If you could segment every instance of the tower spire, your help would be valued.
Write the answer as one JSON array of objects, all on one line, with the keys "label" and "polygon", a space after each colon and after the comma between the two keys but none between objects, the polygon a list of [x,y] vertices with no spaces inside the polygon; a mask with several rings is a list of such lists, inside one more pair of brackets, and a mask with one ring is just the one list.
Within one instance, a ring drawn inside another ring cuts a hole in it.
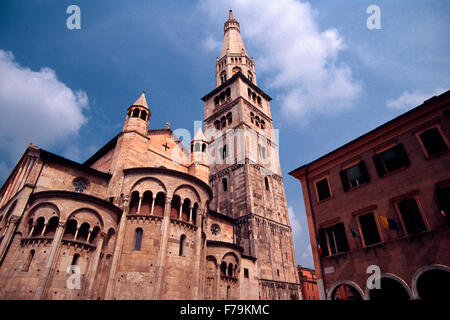
[{"label": "tower spire", "polygon": [[219,86],[225,82],[235,74],[240,72],[249,79],[252,83],[256,85],[255,70],[253,60],[248,57],[240,32],[240,24],[235,18],[231,9],[229,10],[228,19],[224,24],[224,39],[220,59],[217,59],[216,66],[216,85]]}]

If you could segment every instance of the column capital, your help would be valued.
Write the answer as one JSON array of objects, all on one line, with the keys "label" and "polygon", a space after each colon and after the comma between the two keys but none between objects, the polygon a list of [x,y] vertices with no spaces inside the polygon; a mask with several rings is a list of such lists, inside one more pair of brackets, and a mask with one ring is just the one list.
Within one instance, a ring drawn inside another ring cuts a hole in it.
[{"label": "column capital", "polygon": [[58,222],[58,227],[65,227],[66,223],[67,222],[61,221]]},{"label": "column capital", "polygon": [[9,223],[16,224],[19,222],[19,218],[18,216],[14,216],[14,215],[9,218]]}]

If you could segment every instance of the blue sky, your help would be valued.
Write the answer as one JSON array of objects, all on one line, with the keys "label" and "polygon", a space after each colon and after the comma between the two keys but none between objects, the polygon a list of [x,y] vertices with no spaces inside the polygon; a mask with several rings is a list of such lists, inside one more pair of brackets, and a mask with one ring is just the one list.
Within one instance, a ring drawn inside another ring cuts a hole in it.
[{"label": "blue sky", "polygon": [[[63,1],[3,0],[0,4],[0,182],[4,180],[30,141],[47,150],[82,162],[121,130],[127,107],[145,90],[152,114],[150,128],[162,128],[169,120],[173,129],[186,128],[192,131],[194,121],[203,119],[204,106],[200,98],[215,88],[215,60],[220,51],[228,9],[232,9],[241,26],[241,33],[248,53],[255,58],[258,85],[273,98],[271,105],[275,128],[280,128],[280,159],[294,234],[297,263],[309,267],[313,267],[308,230],[300,184],[286,173],[309,162],[374,128],[450,87],[450,41],[450,1],[408,1],[320,0],[312,2],[291,0],[173,1]],[[69,30],[66,26],[66,9],[71,3],[81,7],[81,30]],[[381,29],[370,30],[366,27],[367,7],[373,4],[378,5],[381,13]]]}]

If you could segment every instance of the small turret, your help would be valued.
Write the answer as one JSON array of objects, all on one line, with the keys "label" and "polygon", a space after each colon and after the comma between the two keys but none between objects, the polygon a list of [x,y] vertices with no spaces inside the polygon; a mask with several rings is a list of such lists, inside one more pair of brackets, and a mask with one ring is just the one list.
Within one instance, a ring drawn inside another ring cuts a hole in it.
[{"label": "small turret", "polygon": [[135,103],[128,108],[127,113],[126,119],[124,124],[123,131],[135,131],[143,135],[147,135],[148,128],[151,115],[151,113],[148,107],[144,91],[138,99],[137,99]]},{"label": "small turret", "polygon": [[203,134],[203,133],[200,127],[199,129],[191,142],[191,163],[189,167],[189,173],[203,180],[208,184],[209,174],[209,170],[207,154],[207,143],[206,139]]}]

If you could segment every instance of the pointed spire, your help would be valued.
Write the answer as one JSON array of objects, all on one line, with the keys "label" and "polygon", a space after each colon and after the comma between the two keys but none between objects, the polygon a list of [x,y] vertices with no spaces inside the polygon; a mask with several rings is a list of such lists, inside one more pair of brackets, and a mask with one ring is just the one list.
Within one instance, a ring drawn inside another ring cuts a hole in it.
[{"label": "pointed spire", "polygon": [[233,15],[232,8],[231,10],[230,8],[229,13],[228,21],[235,20],[235,19]]},{"label": "pointed spire", "polygon": [[140,106],[144,107],[148,109],[148,107],[145,95],[145,91],[143,91],[143,93],[141,95],[136,101],[133,105]]},{"label": "pointed spire", "polygon": [[199,128],[192,141],[206,141],[206,139],[203,133],[201,128]]},{"label": "pointed spire", "polygon": [[230,9],[228,19],[224,24],[224,40],[221,54],[221,58],[225,56],[227,53],[232,54],[239,54],[243,53],[243,54],[247,55],[240,33],[240,26],[238,21],[234,17],[232,10]]}]

